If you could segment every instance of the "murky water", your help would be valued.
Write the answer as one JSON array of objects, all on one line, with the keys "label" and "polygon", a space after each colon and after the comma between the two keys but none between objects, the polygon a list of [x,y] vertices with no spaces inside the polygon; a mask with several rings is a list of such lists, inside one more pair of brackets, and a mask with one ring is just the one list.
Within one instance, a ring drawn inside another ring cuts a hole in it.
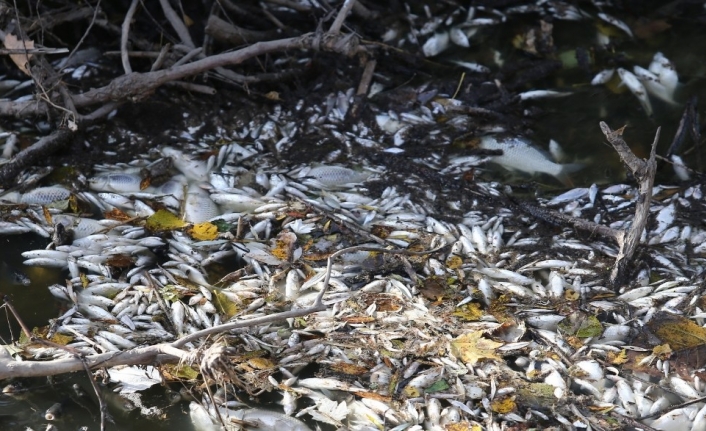
[{"label": "murky water", "polygon": [[[672,142],[687,100],[695,94],[702,102],[706,97],[704,78],[706,74],[706,64],[698,54],[706,48],[706,41],[703,37],[703,27],[694,23],[682,22],[663,33],[646,40],[624,38],[614,39],[616,47],[612,53],[595,53],[594,72],[616,66],[607,64],[606,58],[625,57],[623,67],[630,69],[636,64],[646,69],[655,53],[662,52],[676,67],[681,82],[675,93],[676,104],[669,104],[654,97],[650,98],[654,112],[651,118],[646,114],[636,97],[624,87],[611,89],[604,85],[593,86],[589,83],[594,75],[588,75],[573,64],[576,48],[594,46],[597,32],[595,22],[586,20],[576,22],[554,21],[553,37],[558,58],[565,62],[565,67],[541,84],[525,90],[543,89],[570,92],[570,96],[536,100],[529,103],[540,107],[544,113],[538,118],[534,142],[546,150],[550,139],[554,139],[561,145],[570,161],[585,163],[587,168],[571,176],[575,186],[621,182],[624,178],[625,172],[617,154],[607,142],[598,125],[602,120],[614,129],[627,125],[624,138],[636,154],[647,158],[657,127],[662,127],[657,154],[664,155]],[[489,51],[496,48],[505,62],[523,55],[512,47],[511,39],[527,25],[536,25],[536,21],[518,17],[505,25],[485,29],[478,35],[481,45],[471,47],[464,60],[486,63],[492,56]],[[690,168],[700,171],[692,143],[688,138],[685,145],[676,154],[690,154]],[[665,163],[661,163],[657,181],[668,182],[675,179],[673,169]],[[502,176],[513,181],[523,181],[515,177]],[[533,178],[546,183],[546,178]],[[458,56],[458,51],[451,56]]]}]

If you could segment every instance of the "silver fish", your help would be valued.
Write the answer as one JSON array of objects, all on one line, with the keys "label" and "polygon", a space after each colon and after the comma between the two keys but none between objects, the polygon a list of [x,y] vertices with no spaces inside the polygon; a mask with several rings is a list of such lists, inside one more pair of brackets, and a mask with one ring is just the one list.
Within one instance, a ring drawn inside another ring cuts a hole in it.
[{"label": "silver fish", "polygon": [[509,169],[522,171],[530,174],[543,173],[553,176],[566,185],[571,184],[568,174],[582,169],[584,166],[580,164],[558,164],[551,160],[546,153],[537,148],[528,140],[522,137],[500,137],[492,135],[482,136],[480,141],[479,148],[487,150],[502,150],[504,155],[492,157],[492,162]]}]

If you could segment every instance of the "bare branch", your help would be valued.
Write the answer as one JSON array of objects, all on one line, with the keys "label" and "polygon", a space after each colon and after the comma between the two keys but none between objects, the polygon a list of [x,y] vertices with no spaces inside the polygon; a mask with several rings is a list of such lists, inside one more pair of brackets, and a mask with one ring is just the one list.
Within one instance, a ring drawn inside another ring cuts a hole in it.
[{"label": "bare branch", "polygon": [[132,0],[131,4],[124,18],[121,30],[121,40],[120,44],[121,50],[121,57],[123,68],[126,74],[132,73],[132,69],[129,60],[128,52],[127,48],[127,44],[129,36],[130,25],[136,10],[138,4],[138,0]]},{"label": "bare branch", "polygon": [[605,122],[601,122],[600,127],[608,140],[639,183],[639,193],[635,210],[635,216],[631,225],[620,244],[620,249],[610,276],[610,283],[615,287],[623,283],[626,276],[628,265],[639,243],[640,238],[646,226],[652,194],[652,189],[657,166],[655,155],[660,133],[660,127],[656,133],[649,159],[643,160],[634,155],[622,137],[623,128],[613,131]]}]

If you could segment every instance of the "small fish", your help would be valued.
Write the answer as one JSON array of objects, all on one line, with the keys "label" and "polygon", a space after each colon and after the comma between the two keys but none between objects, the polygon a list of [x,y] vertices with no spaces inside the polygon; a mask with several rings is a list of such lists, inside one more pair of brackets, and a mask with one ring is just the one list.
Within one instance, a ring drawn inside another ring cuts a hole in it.
[{"label": "small fish", "polygon": [[61,403],[55,403],[45,411],[45,419],[49,421],[54,421],[60,418],[63,412],[63,407]]},{"label": "small fish", "polygon": [[16,269],[5,262],[0,262],[0,281],[7,285],[8,284],[14,286],[29,286],[31,282],[30,278],[24,273]]},{"label": "small fish", "polygon": [[522,137],[500,137],[492,135],[482,136],[480,140],[479,148],[487,150],[503,150],[503,155],[493,157],[491,161],[508,169],[517,170],[531,174],[542,173],[548,174],[553,176],[566,185],[572,184],[567,174],[583,169],[584,165],[578,164],[558,164],[551,160],[546,153],[537,148],[528,140]]},{"label": "small fish", "polygon": [[637,97],[648,116],[651,116],[653,112],[651,104],[645,87],[639,79],[632,73],[622,68],[618,68],[618,72],[621,79],[622,83],[626,85],[631,92]]},{"label": "small fish", "polygon": [[139,192],[142,188],[142,179],[139,174],[123,173],[110,173],[96,176],[88,180],[89,188],[96,191],[101,191],[121,193]]}]

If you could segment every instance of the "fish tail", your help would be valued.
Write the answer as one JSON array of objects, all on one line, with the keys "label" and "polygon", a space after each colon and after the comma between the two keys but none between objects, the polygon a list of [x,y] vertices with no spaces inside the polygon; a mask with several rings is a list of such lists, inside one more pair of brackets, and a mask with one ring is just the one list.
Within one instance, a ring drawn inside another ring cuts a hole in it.
[{"label": "fish tail", "polygon": [[560,181],[567,187],[574,187],[573,181],[571,179],[570,175],[586,167],[585,165],[580,163],[570,163],[568,164],[563,164],[559,174],[556,175],[556,178]]}]

